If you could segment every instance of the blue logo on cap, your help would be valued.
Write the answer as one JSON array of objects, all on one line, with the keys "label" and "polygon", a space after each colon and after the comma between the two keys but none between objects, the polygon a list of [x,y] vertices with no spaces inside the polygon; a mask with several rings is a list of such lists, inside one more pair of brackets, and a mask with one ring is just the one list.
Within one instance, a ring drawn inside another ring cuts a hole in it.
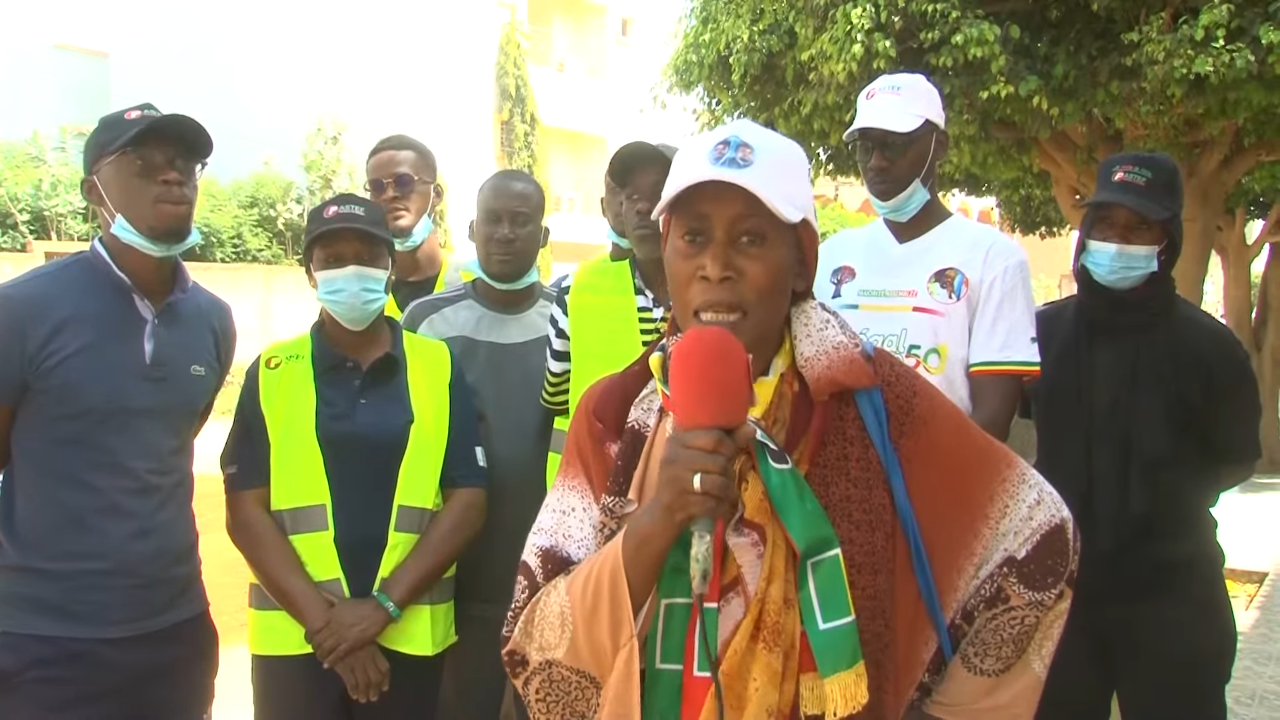
[{"label": "blue logo on cap", "polygon": [[744,169],[754,164],[754,147],[734,134],[717,143],[712,149],[709,155],[709,160],[712,165],[732,169]]}]

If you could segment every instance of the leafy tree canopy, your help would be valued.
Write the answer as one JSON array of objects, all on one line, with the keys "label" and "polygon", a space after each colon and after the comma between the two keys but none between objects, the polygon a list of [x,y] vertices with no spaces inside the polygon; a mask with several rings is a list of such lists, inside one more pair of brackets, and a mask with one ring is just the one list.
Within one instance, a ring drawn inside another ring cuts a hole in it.
[{"label": "leafy tree canopy", "polygon": [[906,69],[926,73],[944,93],[952,144],[941,187],[1000,199],[1002,215],[1022,232],[1054,230],[1063,224],[1054,206],[1073,224],[1079,221],[1078,199],[1091,194],[1097,160],[1122,148],[1164,149],[1182,161],[1187,182],[1188,270],[1179,288],[1202,284],[1214,227],[1226,209],[1226,197],[1256,165],[1280,158],[1280,2],[1265,0],[1181,2],[1177,0],[934,0],[784,1],[690,0],[681,41],[668,68],[672,90],[693,95],[703,107],[707,124],[745,114],[806,144],[822,173],[856,175],[856,161],[840,139],[852,116],[857,93],[879,74]]}]

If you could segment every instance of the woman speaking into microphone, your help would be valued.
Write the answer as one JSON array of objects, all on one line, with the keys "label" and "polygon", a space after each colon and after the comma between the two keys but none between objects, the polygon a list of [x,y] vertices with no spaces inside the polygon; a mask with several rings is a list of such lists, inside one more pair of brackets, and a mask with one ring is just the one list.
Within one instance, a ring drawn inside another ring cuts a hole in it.
[{"label": "woman speaking into microphone", "polygon": [[[692,139],[677,152],[655,216],[661,218],[673,320],[667,337],[628,368],[599,382],[583,396],[571,427],[560,471],[527,542],[504,635],[503,659],[533,718],[562,720],[594,718],[696,719],[853,718],[1031,719],[1068,607],[1076,557],[1075,531],[1064,504],[1043,479],[906,366],[884,352],[872,351],[836,314],[815,303],[812,293],[818,240],[808,158],[796,142],[742,119]],[[681,330],[727,328],[748,352],[754,404],[734,429],[681,424],[688,397],[666,374],[681,358]],[[701,518],[714,518],[710,575],[704,594],[689,578],[691,527]]]}]

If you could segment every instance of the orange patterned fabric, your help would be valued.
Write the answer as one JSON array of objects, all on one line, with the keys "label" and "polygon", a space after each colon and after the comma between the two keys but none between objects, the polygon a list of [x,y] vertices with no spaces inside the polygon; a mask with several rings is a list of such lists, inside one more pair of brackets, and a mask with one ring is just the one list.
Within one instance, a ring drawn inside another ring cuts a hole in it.
[{"label": "orange patterned fabric", "polygon": [[[786,449],[805,455],[808,482],[830,518],[843,549],[867,665],[871,702],[849,719],[897,720],[913,704],[944,720],[1031,718],[1068,608],[1078,542],[1066,507],[1043,479],[1005,447],[989,437],[931,385],[892,357],[880,352],[868,361],[854,332],[831,311],[810,300],[795,305],[791,320],[796,366],[803,381],[791,399]],[[635,365],[592,386],[575,414],[559,475],[532,529],[518,573],[515,596],[504,633],[503,661],[534,719],[640,718],[641,645],[647,618],[632,616],[620,549],[627,518],[650,494],[666,426],[645,356]],[[798,673],[802,661],[771,641],[773,632],[792,632],[751,617],[757,596],[786,595],[785,582],[774,582],[766,536],[748,514],[726,528],[727,555],[737,570],[733,585],[724,587],[718,644],[725,661],[721,678],[733,707],[739,707],[732,685],[747,694],[758,663],[777,663],[778,673]],[[885,477],[854,403],[852,391],[879,382],[884,393],[890,427],[945,610],[956,656],[945,665],[918,591]],[[757,716],[784,719],[799,716],[797,707],[784,701]]]}]

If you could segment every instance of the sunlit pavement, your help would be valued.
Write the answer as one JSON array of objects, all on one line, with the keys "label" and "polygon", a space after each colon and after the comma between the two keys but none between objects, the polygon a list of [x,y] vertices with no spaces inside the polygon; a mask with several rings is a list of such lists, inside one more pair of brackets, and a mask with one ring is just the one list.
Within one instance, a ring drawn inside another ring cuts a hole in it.
[{"label": "sunlit pavement", "polygon": [[1239,639],[1237,657],[1229,690],[1230,719],[1235,720],[1280,720],[1280,477],[1259,477],[1223,496],[1213,511],[1219,523],[1218,535],[1230,568],[1269,572],[1269,576],[1248,610],[1236,613]]}]

